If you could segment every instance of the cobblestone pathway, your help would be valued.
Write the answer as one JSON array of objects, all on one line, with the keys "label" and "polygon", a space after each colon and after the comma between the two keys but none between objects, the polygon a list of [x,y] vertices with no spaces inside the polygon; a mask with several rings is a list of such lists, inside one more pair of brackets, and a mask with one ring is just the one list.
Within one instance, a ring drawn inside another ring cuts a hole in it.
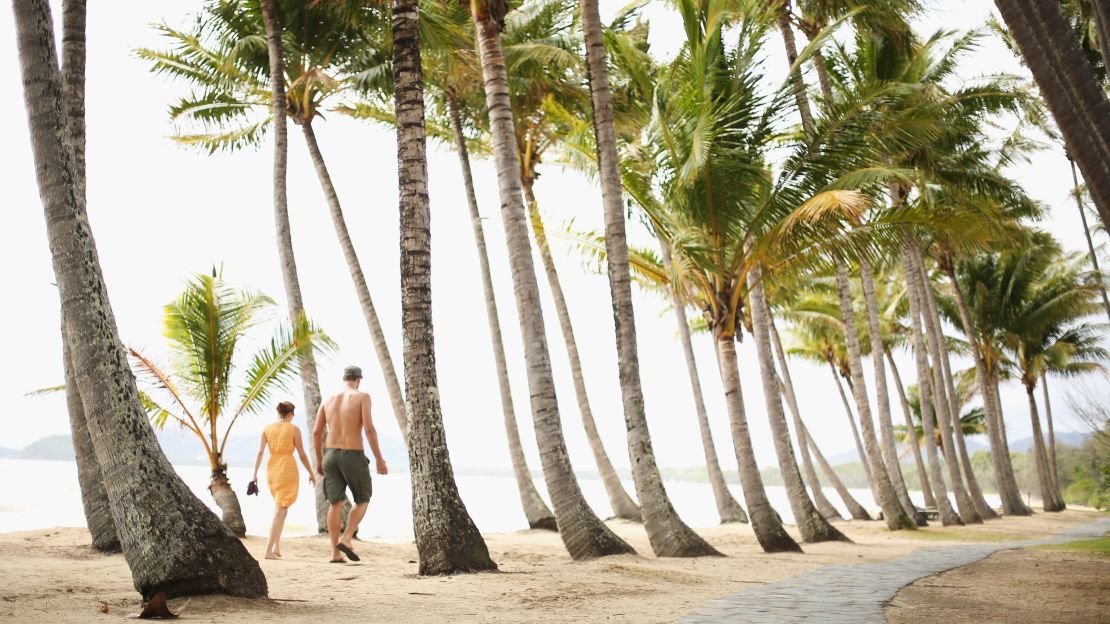
[{"label": "cobblestone pathway", "polygon": [[715,624],[820,622],[826,624],[884,624],[883,607],[899,589],[920,578],[973,563],[1001,550],[1099,537],[1110,528],[1110,518],[1101,518],[1097,521],[1068,528],[1052,537],[1038,540],[983,544],[976,544],[920,549],[906,557],[880,563],[849,565],[828,565],[782,581],[770,583],[739,593],[714,599],[680,621],[684,624]]}]

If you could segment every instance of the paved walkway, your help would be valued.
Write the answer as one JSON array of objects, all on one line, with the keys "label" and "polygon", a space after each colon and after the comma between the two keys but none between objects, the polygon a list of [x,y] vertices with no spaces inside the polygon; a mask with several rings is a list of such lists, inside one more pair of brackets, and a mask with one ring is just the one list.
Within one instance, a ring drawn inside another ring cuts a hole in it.
[{"label": "paved walkway", "polygon": [[880,563],[849,565],[827,565],[779,582],[770,583],[736,594],[715,599],[682,620],[683,624],[713,624],[821,622],[827,624],[885,624],[883,608],[899,589],[920,578],[973,563],[1001,550],[1095,538],[1110,530],[1110,518],[1105,517],[1093,522],[1068,528],[1052,537],[1038,540],[983,544],[963,544],[956,546],[920,549],[905,557]]}]

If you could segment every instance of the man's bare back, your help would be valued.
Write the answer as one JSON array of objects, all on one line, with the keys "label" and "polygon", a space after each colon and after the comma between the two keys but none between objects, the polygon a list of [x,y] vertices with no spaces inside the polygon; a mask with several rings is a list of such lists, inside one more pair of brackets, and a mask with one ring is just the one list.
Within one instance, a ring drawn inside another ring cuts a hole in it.
[{"label": "man's bare back", "polygon": [[321,411],[327,430],[326,448],[332,448],[350,450],[364,450],[363,437],[364,419],[369,422],[371,401],[369,394],[353,389],[347,388],[326,400],[322,406]]}]

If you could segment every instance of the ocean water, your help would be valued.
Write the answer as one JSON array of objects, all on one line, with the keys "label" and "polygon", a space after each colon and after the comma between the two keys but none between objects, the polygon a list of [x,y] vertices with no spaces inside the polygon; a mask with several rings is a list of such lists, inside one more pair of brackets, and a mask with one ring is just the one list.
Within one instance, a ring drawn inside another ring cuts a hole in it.
[{"label": "ocean water", "polygon": [[[74,462],[0,458],[0,532],[23,531],[51,527],[84,527],[85,523]],[[528,528],[512,477],[458,474],[456,480],[461,496],[478,528],[483,532],[509,532]],[[366,539],[405,540],[412,538],[412,512],[409,474],[374,475],[374,494],[359,533]],[[710,527],[719,523],[710,487],[706,482],[666,481],[666,489],[679,515],[692,527]],[[261,470],[260,496],[245,496],[251,469],[232,467],[229,472],[232,486],[238,493],[249,535],[266,535],[274,507]],[[304,471],[299,498],[289,511],[284,535],[290,537],[314,534],[316,530],[313,496]],[[219,513],[208,491],[209,470],[203,466],[175,466],[177,472],[199,498]],[[582,478],[580,484],[585,497],[599,516],[608,518],[610,510],[602,483],[598,479]],[[771,503],[787,523],[794,521],[782,486],[767,486]],[[852,489],[851,493],[868,509],[876,508],[868,489]],[[847,516],[833,489],[825,487],[826,496]],[[743,503],[739,486],[730,485],[734,495]],[[913,492],[911,496],[921,505],[921,493]],[[998,504],[996,497],[987,494],[988,503]],[[633,483],[625,482],[626,489],[634,494]],[[537,479],[537,487],[545,493],[542,479]]]}]

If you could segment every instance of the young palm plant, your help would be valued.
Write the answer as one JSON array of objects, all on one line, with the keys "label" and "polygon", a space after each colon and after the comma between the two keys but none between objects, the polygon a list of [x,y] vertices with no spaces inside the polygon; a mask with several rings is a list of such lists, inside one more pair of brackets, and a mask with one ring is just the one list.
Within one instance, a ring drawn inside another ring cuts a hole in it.
[{"label": "young palm plant", "polygon": [[142,385],[142,400],[153,425],[162,429],[171,421],[196,436],[203,448],[211,470],[210,493],[222,512],[224,522],[235,536],[244,537],[246,529],[237,497],[229,482],[224,452],[233,427],[241,416],[256,414],[266,410],[275,391],[288,389],[289,382],[295,379],[301,359],[310,355],[330,350],[335,346],[326,335],[302,315],[289,324],[279,327],[267,345],[252,354],[240,386],[236,386],[236,365],[244,338],[263,321],[276,305],[270,298],[252,291],[236,289],[227,285],[215,271],[210,274],[199,274],[189,281],[181,295],[165,307],[164,334],[168,341],[168,366],[159,365],[153,357],[134,348],[130,349],[132,365]]}]

